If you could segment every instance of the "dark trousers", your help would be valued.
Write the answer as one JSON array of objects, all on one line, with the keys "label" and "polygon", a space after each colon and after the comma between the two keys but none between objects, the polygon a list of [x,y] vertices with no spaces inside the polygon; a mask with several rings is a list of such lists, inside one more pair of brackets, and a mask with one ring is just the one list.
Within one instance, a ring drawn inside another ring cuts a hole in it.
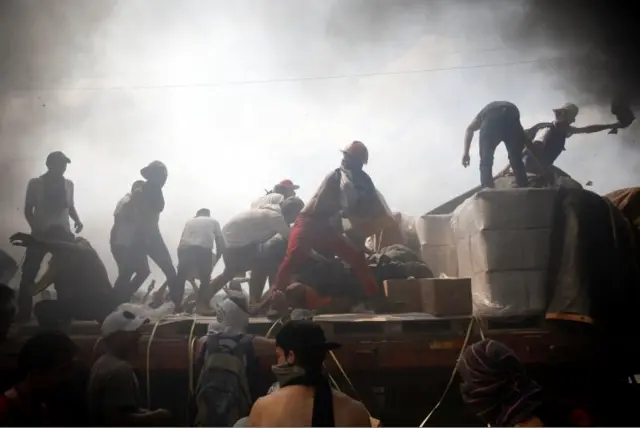
[{"label": "dark trousers", "polygon": [[211,280],[211,276],[213,268],[213,258],[212,249],[196,246],[188,246],[178,248],[178,262],[176,286],[176,291],[180,296],[184,296],[185,283],[187,279],[191,279],[190,274],[195,271],[197,275],[196,279],[200,280],[200,287],[208,287]]},{"label": "dark trousers", "polygon": [[498,145],[503,141],[507,150],[510,163],[512,169],[518,186],[525,187],[528,185],[528,181],[524,164],[523,159],[524,142],[526,137],[518,119],[504,118],[498,118],[484,122],[480,130],[479,143],[480,169],[480,179],[482,187],[494,187],[493,172],[492,168],[493,164],[495,151]]},{"label": "dark trousers", "polygon": [[342,260],[351,266],[361,283],[362,289],[365,295],[371,297],[379,293],[378,283],[367,263],[363,252],[358,250],[346,237],[331,228],[328,223],[319,222],[312,218],[299,216],[290,232],[286,255],[279,267],[274,287],[278,290],[284,291],[291,283],[291,279],[295,270],[307,260],[311,250],[327,250],[336,255]]},{"label": "dark trousers", "polygon": [[146,252],[144,247],[134,245],[129,247],[111,244],[111,251],[118,268],[118,276],[114,284],[114,290],[118,298],[121,303],[129,302],[134,293],[138,290],[150,274],[150,269]]},{"label": "dark trousers", "polygon": [[165,277],[168,285],[170,298],[178,308],[181,304],[183,291],[181,293],[177,281],[177,274],[167,247],[158,229],[149,235],[144,242],[144,246],[146,254],[161,270]]},{"label": "dark trousers", "polygon": [[21,280],[19,285],[18,298],[18,317],[23,320],[30,319],[32,314],[33,301],[32,294],[32,289],[47,251],[38,246],[35,245],[26,247],[22,269]]}]

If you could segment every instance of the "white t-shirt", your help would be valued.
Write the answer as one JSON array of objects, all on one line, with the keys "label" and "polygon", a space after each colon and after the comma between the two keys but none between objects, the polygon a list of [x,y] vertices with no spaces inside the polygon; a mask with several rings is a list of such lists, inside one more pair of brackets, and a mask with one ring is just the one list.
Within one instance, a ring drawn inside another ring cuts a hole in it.
[{"label": "white t-shirt", "polygon": [[45,178],[41,177],[37,177],[30,180],[27,187],[26,196],[27,204],[34,205],[34,230],[32,232],[37,235],[40,232],[45,231],[53,226],[61,226],[66,230],[71,231],[69,217],[69,207],[74,207],[74,186],[71,180],[65,178],[64,180],[66,193],[67,207],[54,212],[50,211],[45,207],[43,202],[44,194],[44,182]]},{"label": "white t-shirt", "polygon": [[[118,246],[129,247],[133,244],[136,231],[137,220],[135,216],[134,207],[130,206],[131,202],[131,194],[129,193],[118,201],[114,213],[114,217],[115,225],[113,239],[113,244]],[[128,212],[124,212],[126,208]]]},{"label": "white t-shirt", "polygon": [[277,206],[268,207],[249,210],[233,217],[224,227],[222,232],[228,248],[237,248],[246,246],[250,244],[263,242],[277,234],[281,234],[285,238],[289,236],[290,229],[281,212]]},{"label": "white t-shirt", "polygon": [[209,249],[213,249],[216,238],[222,236],[221,228],[218,221],[210,217],[200,216],[192,219],[187,222],[184,228],[179,245],[179,247],[196,246]]},{"label": "white t-shirt", "polygon": [[285,199],[283,195],[276,193],[269,193],[257,199],[251,203],[251,209],[255,209],[270,205],[278,205],[282,203]]}]

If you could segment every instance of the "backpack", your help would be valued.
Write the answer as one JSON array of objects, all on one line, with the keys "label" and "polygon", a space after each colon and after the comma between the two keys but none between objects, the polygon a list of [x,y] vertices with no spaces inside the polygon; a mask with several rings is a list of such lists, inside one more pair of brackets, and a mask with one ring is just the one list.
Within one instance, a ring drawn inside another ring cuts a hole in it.
[{"label": "backpack", "polygon": [[204,364],[198,380],[195,395],[197,409],[194,424],[196,426],[221,427],[231,427],[240,419],[249,415],[252,404],[251,394],[247,377],[246,362],[246,354],[251,345],[253,336],[247,335],[228,336],[224,335],[213,335],[208,337],[206,354]]}]

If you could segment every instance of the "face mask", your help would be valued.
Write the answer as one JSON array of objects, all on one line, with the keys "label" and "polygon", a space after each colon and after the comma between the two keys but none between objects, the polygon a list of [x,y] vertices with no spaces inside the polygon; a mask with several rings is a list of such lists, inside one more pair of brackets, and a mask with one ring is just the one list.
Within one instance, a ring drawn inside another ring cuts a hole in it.
[{"label": "face mask", "polygon": [[274,365],[271,369],[276,378],[279,388],[287,384],[294,379],[304,376],[306,373],[304,369],[298,366],[293,365],[289,363]]}]

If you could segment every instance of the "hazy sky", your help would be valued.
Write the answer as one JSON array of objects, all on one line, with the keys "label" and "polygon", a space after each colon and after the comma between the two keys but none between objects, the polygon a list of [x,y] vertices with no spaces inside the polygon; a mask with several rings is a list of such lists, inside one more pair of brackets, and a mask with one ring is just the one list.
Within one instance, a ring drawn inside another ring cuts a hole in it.
[{"label": "hazy sky", "polygon": [[[567,54],[546,46],[535,46],[523,52],[511,45],[503,30],[517,23],[526,1],[494,1],[502,7],[484,7],[485,2],[374,0],[139,0],[117,1],[95,0],[6,0],[11,12],[3,15],[3,70],[0,128],[0,154],[3,224],[0,245],[19,259],[23,251],[8,246],[9,233],[28,228],[21,212],[27,180],[44,172],[44,159],[51,150],[62,150],[73,160],[66,175],[76,183],[76,206],[85,226],[83,234],[98,249],[112,275],[116,272],[107,242],[115,203],[125,194],[143,166],[156,159],[164,161],[170,170],[160,228],[174,256],[183,225],[200,207],[208,207],[222,224],[279,180],[289,177],[301,186],[300,195],[306,200],[326,173],[339,164],[341,148],[355,138],[369,146],[370,160],[367,170],[393,209],[419,216],[478,183],[477,138],[472,147],[472,166],[466,170],[460,165],[464,128],[477,112],[489,101],[505,99],[519,104],[525,126],[552,119],[551,109],[569,101],[567,93],[556,84],[553,67],[541,67],[547,60]],[[616,136],[599,135],[572,138],[557,164],[579,181],[593,180],[595,191],[604,192],[636,184],[640,153]],[[598,120],[613,121],[609,115],[598,116],[598,106],[582,106],[578,125]],[[502,146],[496,154],[495,171],[506,163],[506,152]]]}]

